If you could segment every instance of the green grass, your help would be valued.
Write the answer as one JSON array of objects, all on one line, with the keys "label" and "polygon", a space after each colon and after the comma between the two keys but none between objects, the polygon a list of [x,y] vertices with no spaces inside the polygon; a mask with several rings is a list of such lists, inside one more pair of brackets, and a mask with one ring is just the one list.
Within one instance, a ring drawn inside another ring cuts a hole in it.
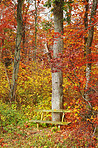
[{"label": "green grass", "polygon": [[0,148],[43,148],[82,148],[82,147],[86,148],[90,147],[91,148],[95,148],[97,144],[97,140],[96,135],[91,140],[90,136],[91,137],[87,130],[84,129],[83,135],[81,135],[81,130],[74,128],[72,129],[71,127],[72,125],[65,126],[62,128],[63,130],[58,129],[55,125],[55,127],[53,127],[45,123],[41,124],[40,125],[39,131],[37,131],[36,124],[34,123],[30,123],[28,122],[29,118],[29,114],[28,117],[25,113],[26,111],[26,114],[28,109],[24,108],[20,110],[19,110],[15,104],[13,104],[10,106],[7,104],[0,102],[1,103],[0,106]]},{"label": "green grass", "polygon": [[38,132],[35,127],[29,127],[27,128],[22,128],[22,129],[20,128],[7,131],[9,132],[3,133],[1,134],[0,141],[0,147],[7,148],[5,147],[10,148],[42,148],[40,147],[45,148],[65,148],[67,147],[63,145],[65,145],[64,140],[62,142],[62,138],[60,138],[60,136],[59,131],[53,132],[55,131],[53,131],[49,128],[40,128]]},{"label": "green grass", "polygon": [[86,141],[87,143],[83,144],[83,141],[82,141],[78,143],[77,142],[75,138],[73,140],[72,137],[69,133],[69,136],[64,135],[64,133],[66,133],[65,129],[64,131],[56,129],[56,127],[47,127],[49,128],[40,127],[38,131],[36,127],[35,129],[35,126],[28,127],[24,126],[23,127],[17,126],[13,127],[8,127],[6,132],[6,129],[1,133],[0,138],[0,148],[32,148],[80,148],[84,147],[86,148],[88,147],[88,141]]},{"label": "green grass", "polygon": [[[68,130],[68,135],[67,133],[67,129],[65,130],[60,130],[55,127],[47,127],[49,128],[40,127],[38,131],[34,124],[33,126],[26,124],[23,126],[9,126],[3,129],[0,136],[0,148],[34,148],[80,148],[84,147],[87,148],[89,144],[90,141],[82,140],[85,138],[78,140],[77,138],[79,137],[73,137]],[[65,135],[67,134],[67,136]],[[95,146],[96,148],[96,145]]]}]

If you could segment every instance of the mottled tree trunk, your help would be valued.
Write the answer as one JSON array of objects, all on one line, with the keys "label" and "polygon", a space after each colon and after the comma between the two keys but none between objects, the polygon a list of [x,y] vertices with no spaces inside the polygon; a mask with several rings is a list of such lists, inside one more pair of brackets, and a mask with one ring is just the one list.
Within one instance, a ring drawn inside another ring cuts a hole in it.
[{"label": "mottled tree trunk", "polygon": [[[57,58],[59,53],[61,53],[63,49],[63,40],[61,36],[63,32],[63,6],[62,8],[63,4],[63,0],[57,1],[59,0],[55,0],[54,5],[54,9],[53,14],[54,12],[54,29],[56,34],[54,38],[53,53],[53,58]],[[53,72],[52,73],[52,109],[62,109],[63,107],[63,86],[62,88],[63,80],[63,76],[61,70],[60,70],[56,68],[52,67]],[[52,120],[55,121],[60,121],[60,113],[53,113],[52,116]]]},{"label": "mottled tree trunk", "polygon": [[22,37],[23,31],[22,33],[23,27],[22,29],[23,25],[22,14],[22,9],[23,1],[25,0],[18,0],[17,9],[17,28],[16,43],[15,54],[14,59],[14,63],[13,72],[12,79],[11,94],[11,102],[14,101],[15,101],[15,93],[17,85],[17,81],[19,68],[20,57],[20,53],[21,45]]},{"label": "mottled tree trunk", "polygon": [[[89,6],[88,1],[90,0],[85,0],[86,5],[85,3],[85,9],[84,22],[85,30],[87,30],[88,26],[88,14]],[[84,45],[86,45],[87,41],[87,33],[84,37]],[[84,53],[84,57],[86,54],[86,50]]]},{"label": "mottled tree trunk", "polygon": [[91,59],[92,61],[91,56],[91,48],[90,48],[92,45],[93,38],[94,32],[94,25],[95,17],[97,6],[98,0],[93,0],[91,13],[90,20],[90,24],[89,25],[91,26],[89,30],[88,31],[88,37],[86,43],[86,56],[87,60],[86,69],[86,96],[85,96],[88,101],[90,101],[90,99],[89,95],[91,90],[90,91],[90,86],[89,86],[91,79]]},{"label": "mottled tree trunk", "polygon": [[36,56],[37,44],[37,1],[35,0],[35,45],[34,58],[35,62],[36,60]]}]

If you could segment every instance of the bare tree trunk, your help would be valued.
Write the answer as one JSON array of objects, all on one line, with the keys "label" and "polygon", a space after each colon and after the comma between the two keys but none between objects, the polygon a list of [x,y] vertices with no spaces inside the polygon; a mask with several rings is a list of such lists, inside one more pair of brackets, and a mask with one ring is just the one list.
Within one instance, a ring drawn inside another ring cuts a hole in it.
[{"label": "bare tree trunk", "polygon": [[[88,12],[89,6],[88,1],[90,0],[85,0],[86,4],[85,5],[85,9],[84,22],[85,30],[87,30],[88,26]],[[87,35],[85,35],[84,39],[84,43],[86,46],[87,40]],[[85,52],[84,54],[86,54]]]},{"label": "bare tree trunk", "polygon": [[23,52],[25,55],[26,57],[27,53],[25,47],[25,39],[26,41],[25,36],[25,30],[26,22],[25,24],[26,20],[26,17],[23,23]]},{"label": "bare tree trunk", "polygon": [[22,14],[22,9],[23,1],[25,0],[18,0],[17,9],[17,28],[16,43],[15,53],[14,60],[14,64],[13,71],[12,80],[11,95],[11,102],[14,101],[15,101],[15,93],[17,85],[17,81],[19,68],[20,56],[21,43],[22,39],[22,31],[23,27],[22,29],[23,25]]},{"label": "bare tree trunk", "polygon": [[35,45],[34,58],[35,62],[36,60],[36,56],[37,44],[37,1],[35,0]]},{"label": "bare tree trunk", "polygon": [[[87,40],[87,36],[88,22],[88,16],[89,4],[89,0],[85,0],[85,8],[84,21],[84,25],[86,33],[85,32],[84,39],[84,57],[86,61],[86,46]],[[84,97],[86,97],[85,89],[86,87],[84,89]],[[86,63],[85,65],[85,77],[86,75]]]},{"label": "bare tree trunk", "polygon": [[91,26],[89,30],[88,31],[88,36],[86,44],[86,56],[87,60],[86,69],[86,91],[87,89],[86,95],[86,99],[90,101],[90,96],[89,98],[90,91],[89,82],[90,84],[91,78],[91,59],[92,61],[91,56],[91,48],[90,48],[92,45],[93,38],[94,32],[94,25],[93,25],[95,20],[95,16],[97,7],[98,0],[93,0],[92,8],[91,12],[90,21],[90,26]]},{"label": "bare tree trunk", "polygon": [[[63,32],[63,7],[62,9],[63,4],[63,0],[57,1],[59,0],[55,0],[54,5],[54,12],[53,10],[54,16],[54,29],[56,34],[54,38],[53,54],[53,58],[57,58],[59,53],[61,53],[63,49],[63,40],[61,36]],[[59,70],[56,68],[52,67],[53,72],[52,73],[52,109],[62,109],[63,107],[63,85],[62,87],[63,81],[63,76],[61,70]],[[55,121],[60,121],[60,113],[53,113],[52,116],[52,120]]]}]

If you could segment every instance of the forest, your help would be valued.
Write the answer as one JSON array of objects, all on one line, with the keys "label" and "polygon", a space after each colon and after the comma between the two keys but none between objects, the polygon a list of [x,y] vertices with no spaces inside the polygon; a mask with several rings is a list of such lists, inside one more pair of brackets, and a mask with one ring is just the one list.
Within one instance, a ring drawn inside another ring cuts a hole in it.
[{"label": "forest", "polygon": [[[98,110],[98,80],[97,82],[98,74],[98,53],[97,55],[98,47],[98,0],[0,0],[0,147],[17,148],[97,148],[98,120],[97,122]],[[43,115],[43,122],[39,124],[39,129],[36,128],[36,123],[29,121],[36,120],[40,120],[40,112],[48,109],[50,111]],[[57,125],[51,124],[53,122],[58,122],[62,124],[59,129]],[[61,116],[65,117],[63,122],[70,123],[63,126]],[[67,111],[62,115],[62,112],[55,112],[58,111]],[[50,124],[44,122],[46,121],[51,121]],[[36,110],[41,111],[36,113]]]}]

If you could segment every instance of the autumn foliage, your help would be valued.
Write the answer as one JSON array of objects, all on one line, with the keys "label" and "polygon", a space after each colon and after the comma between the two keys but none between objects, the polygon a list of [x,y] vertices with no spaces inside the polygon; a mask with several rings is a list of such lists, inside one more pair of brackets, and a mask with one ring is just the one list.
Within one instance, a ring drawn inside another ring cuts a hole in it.
[{"label": "autumn foliage", "polygon": [[[59,54],[57,59],[53,57],[53,48],[54,36],[59,36],[60,34],[54,32],[53,15],[51,9],[51,14],[49,20],[39,14],[44,13],[45,8],[43,5],[44,1],[37,1],[38,8],[37,25],[37,39],[36,60],[34,59],[35,51],[35,9],[30,7],[31,3],[26,1],[23,6],[23,34],[22,38],[19,68],[17,84],[17,87],[15,95],[15,99],[16,109],[22,111],[22,116],[24,113],[24,118],[33,118],[35,108],[44,109],[51,109],[52,80],[51,74],[52,70],[52,65],[63,72],[63,103],[64,109],[68,109],[71,110],[71,113],[65,114],[66,120],[71,121],[71,125],[68,127],[63,127],[61,128],[67,132],[63,135],[67,143],[67,147],[70,148],[75,145],[78,147],[89,147],[96,148],[96,142],[97,116],[98,103],[97,99],[98,95],[98,85],[97,78],[98,58],[97,54],[98,44],[98,30],[97,25],[98,15],[97,11],[93,19],[93,23],[90,25],[90,16],[88,19],[88,25],[85,29],[84,17],[85,19],[85,6],[88,2],[80,0],[81,1],[74,0],[74,2],[65,2],[64,9],[65,13],[68,8],[67,18],[65,14],[63,25],[64,31],[62,35],[64,46],[63,52]],[[13,65],[14,61],[14,57],[16,42],[17,23],[16,19],[17,9],[17,4],[10,0],[7,2],[3,0],[0,3],[0,99],[2,107],[1,108],[7,108],[5,104],[10,104],[10,88],[12,81]],[[86,47],[85,40],[87,36],[88,38],[88,33],[92,26],[94,26],[94,32],[93,36],[92,45],[90,46],[91,52],[89,55],[86,54]],[[90,81],[88,82],[88,86],[86,90],[87,79],[86,74],[86,66],[90,62],[91,66]],[[5,113],[1,112],[2,109],[0,111],[0,124],[6,121]],[[91,14],[92,3],[90,3],[88,11],[88,17]],[[46,50],[44,44],[47,43],[49,52],[51,59],[49,57]],[[10,124],[10,118],[8,123],[3,125],[4,126]],[[90,99],[86,99],[87,94]],[[88,56],[90,58],[88,63]],[[18,115],[17,116],[17,120],[19,120]],[[46,2],[47,6],[50,5]],[[48,1],[51,3],[53,1]]]}]

